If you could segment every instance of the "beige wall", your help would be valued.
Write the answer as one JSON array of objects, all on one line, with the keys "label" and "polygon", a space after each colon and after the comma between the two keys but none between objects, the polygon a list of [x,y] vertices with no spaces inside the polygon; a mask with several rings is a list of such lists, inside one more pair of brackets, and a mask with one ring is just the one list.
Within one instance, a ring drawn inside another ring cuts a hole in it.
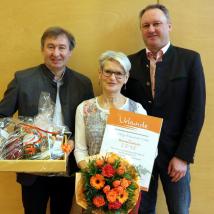
[{"label": "beige wall", "polygon": [[[100,53],[108,49],[120,50],[128,54],[137,51],[143,47],[138,27],[138,22],[137,15],[139,10],[149,3],[154,3],[157,1],[127,0],[63,0],[59,1],[55,0],[39,0],[35,1],[23,0],[15,1],[5,0],[1,0],[0,27],[1,25],[0,38],[0,45],[1,49],[0,56],[1,73],[0,80],[0,96],[1,98],[8,83],[12,78],[15,71],[41,63],[40,47],[39,42],[41,34],[45,28],[54,25],[59,25],[68,29],[77,37],[77,47],[74,51],[73,56],[69,64],[74,69],[89,76],[93,82],[96,94],[100,93],[97,81],[97,59]],[[174,28],[171,36],[173,44],[193,49],[199,51],[201,54],[204,66],[207,85],[207,105],[206,120],[196,154],[195,163],[191,168],[192,174],[192,201],[191,214],[211,213],[214,208],[213,200],[214,196],[214,188],[212,182],[214,179],[214,174],[212,164],[214,160],[213,153],[213,147],[214,130],[212,121],[213,117],[214,98],[213,89],[214,75],[211,75],[211,61],[213,57],[212,53],[214,49],[213,25],[214,15],[214,2],[211,0],[165,0],[161,1],[170,9]],[[20,196],[21,196],[20,187],[15,181],[15,173],[0,173],[0,213],[9,214],[16,214],[23,213]],[[160,196],[158,200],[158,214],[166,214],[164,198],[160,190]]]}]

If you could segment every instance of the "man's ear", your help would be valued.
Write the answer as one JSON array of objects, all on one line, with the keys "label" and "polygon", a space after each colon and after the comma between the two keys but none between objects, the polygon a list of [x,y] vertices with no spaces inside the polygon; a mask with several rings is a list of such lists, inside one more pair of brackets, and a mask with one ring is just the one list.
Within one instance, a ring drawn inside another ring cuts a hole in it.
[{"label": "man's ear", "polygon": [[171,22],[168,23],[169,31],[172,31],[172,26]]},{"label": "man's ear", "polygon": [[72,53],[73,55],[73,50],[70,50],[69,56],[71,57]]}]

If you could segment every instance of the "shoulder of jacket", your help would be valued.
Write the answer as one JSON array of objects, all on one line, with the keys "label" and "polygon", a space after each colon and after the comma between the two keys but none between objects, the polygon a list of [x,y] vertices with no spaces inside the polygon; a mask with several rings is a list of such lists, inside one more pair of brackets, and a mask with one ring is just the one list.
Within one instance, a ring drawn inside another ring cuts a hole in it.
[{"label": "shoulder of jacket", "polygon": [[129,58],[130,59],[138,57],[140,57],[145,53],[145,49],[143,49],[135,53],[131,54],[128,56]]},{"label": "shoulder of jacket", "polygon": [[69,74],[71,78],[72,77],[76,79],[81,81],[82,83],[82,81],[87,82],[91,82],[91,80],[86,76],[85,75],[78,72],[69,68],[67,68],[68,74],[68,76]]},{"label": "shoulder of jacket", "polygon": [[176,46],[173,46],[172,44],[171,48],[180,55],[186,56],[185,55],[191,56],[192,54],[192,56],[199,55],[199,53],[197,51],[189,49]]},{"label": "shoulder of jacket", "polygon": [[19,79],[31,77],[33,75],[38,75],[39,73],[38,71],[42,70],[40,65],[33,67],[22,70],[17,71],[15,74],[16,78],[21,78]]}]

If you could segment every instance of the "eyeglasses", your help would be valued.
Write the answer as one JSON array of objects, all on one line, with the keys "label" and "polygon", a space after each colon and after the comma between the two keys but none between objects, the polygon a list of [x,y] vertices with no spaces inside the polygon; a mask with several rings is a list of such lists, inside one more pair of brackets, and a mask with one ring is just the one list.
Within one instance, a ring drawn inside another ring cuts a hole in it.
[{"label": "eyeglasses", "polygon": [[103,69],[102,72],[105,77],[109,77],[112,76],[113,73],[115,77],[117,79],[122,79],[125,75],[125,73],[108,70]]}]

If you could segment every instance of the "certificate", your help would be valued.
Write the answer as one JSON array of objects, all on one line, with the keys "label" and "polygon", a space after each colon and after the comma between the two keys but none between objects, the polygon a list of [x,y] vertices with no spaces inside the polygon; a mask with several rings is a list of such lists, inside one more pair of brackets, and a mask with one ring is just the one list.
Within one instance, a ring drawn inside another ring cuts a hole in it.
[{"label": "certificate", "polygon": [[139,114],[122,110],[110,109],[110,113],[108,117],[101,148],[100,153],[103,154],[110,152],[115,153],[131,162],[138,170],[140,174],[140,185],[143,190],[148,191],[150,180],[151,178],[154,161],[157,155],[157,148],[163,119],[151,116]]}]

